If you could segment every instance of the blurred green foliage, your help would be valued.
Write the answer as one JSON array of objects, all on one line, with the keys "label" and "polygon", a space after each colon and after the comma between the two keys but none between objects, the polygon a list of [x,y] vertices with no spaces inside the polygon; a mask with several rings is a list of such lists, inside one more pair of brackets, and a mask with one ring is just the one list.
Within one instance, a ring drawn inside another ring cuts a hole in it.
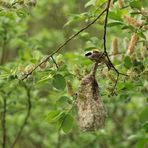
[{"label": "blurred green foliage", "polygon": [[[107,30],[107,50],[110,55],[114,53],[115,47],[114,38],[117,38],[118,45],[116,45],[120,54],[116,55],[110,57],[118,71],[129,75],[127,77],[120,75],[117,87],[117,96],[110,95],[114,85],[116,77],[116,73],[112,70],[108,72],[104,64],[98,68],[97,76],[102,98],[108,111],[108,115],[105,127],[95,132],[82,132],[77,125],[77,120],[75,103],[76,99],[75,93],[77,92],[81,78],[85,75],[89,73],[93,63],[84,57],[85,52],[96,48],[103,51],[103,35],[104,15],[91,27],[80,34],[77,38],[66,45],[60,53],[56,53],[53,58],[55,59],[57,66],[51,59],[36,69],[33,74],[23,81],[21,79],[25,74],[30,72],[37,64],[45,59],[51,52],[55,50],[74,33],[94,19],[105,8],[106,0],[39,0],[16,0],[12,1],[4,0],[0,0],[0,84],[0,117],[1,121],[0,134],[0,147],[4,147],[4,111],[6,114],[5,126],[6,130],[6,148],[11,147],[21,127],[24,123],[25,126],[14,147],[19,148],[78,148],[129,148],[133,147],[140,148],[144,148],[148,147],[148,48],[148,34],[147,30],[148,26],[148,5],[146,0],[141,0],[121,1],[113,0],[110,9]],[[139,38],[132,54],[127,54],[127,52],[131,38],[135,32]],[[132,17],[135,21],[128,19],[128,22],[123,16]],[[26,117],[28,117],[27,122],[23,123]],[[139,28],[136,23],[142,23]],[[26,114],[30,108],[30,115]]]}]

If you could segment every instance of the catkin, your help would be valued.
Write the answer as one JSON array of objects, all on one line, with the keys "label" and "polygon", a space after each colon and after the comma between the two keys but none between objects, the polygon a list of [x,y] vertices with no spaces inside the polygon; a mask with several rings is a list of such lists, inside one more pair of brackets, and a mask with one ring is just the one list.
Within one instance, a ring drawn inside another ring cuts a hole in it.
[{"label": "catkin", "polygon": [[20,64],[18,67],[18,72],[23,73],[24,73],[25,69],[24,65]]},{"label": "catkin", "polygon": [[47,65],[47,61],[43,62],[39,67],[42,69],[45,69]]},{"label": "catkin", "polygon": [[128,37],[125,37],[123,42],[124,44],[124,48],[127,49],[128,49],[129,44],[129,40]]},{"label": "catkin", "polygon": [[148,56],[148,49],[147,51],[146,46],[142,46],[140,49],[141,57],[144,58]]},{"label": "catkin", "polygon": [[138,41],[138,35],[135,33],[134,33],[131,38],[127,51],[128,52],[126,53],[131,55],[134,51],[136,45]]},{"label": "catkin", "polygon": [[142,26],[143,24],[144,23],[140,22],[137,20],[133,18],[126,15],[124,15],[123,18],[126,22],[134,27],[137,27],[138,28]]},{"label": "catkin", "polygon": [[111,59],[113,61],[116,59],[120,59],[120,55],[116,55],[119,53],[118,46],[118,39],[115,37],[112,42],[111,53],[112,54]]},{"label": "catkin", "polygon": [[148,25],[146,25],[142,27],[142,29],[147,30],[148,30]]},{"label": "catkin", "polygon": [[118,48],[118,39],[116,38],[114,38],[112,42],[112,54],[114,55],[119,53]]},{"label": "catkin", "polygon": [[119,8],[123,8],[124,6],[123,0],[118,0],[118,4]]},{"label": "catkin", "polygon": [[113,0],[111,0],[110,3],[110,9],[113,5]]},{"label": "catkin", "polygon": [[74,92],[73,91],[72,84],[70,80],[68,80],[67,83],[67,91],[70,96],[73,96]]},{"label": "catkin", "polygon": [[31,73],[34,67],[34,65],[32,64],[28,64],[30,65],[26,66],[25,71],[25,73],[29,74],[30,73]]}]

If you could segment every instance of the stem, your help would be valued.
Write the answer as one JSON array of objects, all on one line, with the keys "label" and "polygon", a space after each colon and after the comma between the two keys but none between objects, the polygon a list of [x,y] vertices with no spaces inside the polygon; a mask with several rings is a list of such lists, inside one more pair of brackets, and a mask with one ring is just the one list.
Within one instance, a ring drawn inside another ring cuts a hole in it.
[{"label": "stem", "polygon": [[3,108],[3,112],[2,125],[3,133],[3,137],[2,148],[6,148],[6,120],[7,106],[7,100],[5,95],[3,100],[4,102]]},{"label": "stem", "polygon": [[5,27],[4,28],[4,34],[2,47],[1,58],[0,65],[3,65],[5,61],[6,50],[7,38],[7,31]]},{"label": "stem", "polygon": [[121,75],[128,76],[126,74],[120,73],[112,63],[107,52],[106,44],[106,40],[107,28],[108,17],[110,4],[111,0],[108,0],[106,11],[106,13],[104,25],[104,34],[103,38],[104,42],[104,54],[107,58],[107,59],[111,66],[117,74],[117,76],[116,80],[112,94],[116,93],[115,92],[116,86],[118,82],[119,75]]},{"label": "stem", "polygon": [[57,70],[58,69],[58,65],[52,55],[51,58],[56,66]]},{"label": "stem", "polygon": [[104,53],[108,52],[107,51],[106,46],[106,33],[107,35],[106,31],[107,33],[107,28],[108,16],[110,4],[111,0],[108,0],[106,11],[106,13],[104,25],[104,33],[103,37],[104,43]]},{"label": "stem", "polygon": [[[11,147],[12,148],[14,148],[15,145],[19,139],[22,133],[24,128],[27,124],[28,120],[30,116],[31,109],[32,105],[31,102],[31,98],[30,89],[29,88],[25,88],[27,89],[27,95],[28,101],[27,99],[28,103],[28,108],[26,116],[22,125],[20,128],[20,129]],[[26,87],[26,86],[25,85],[25,87]]]},{"label": "stem", "polygon": [[58,131],[58,137],[57,148],[60,148],[61,146],[61,137],[60,128]]}]

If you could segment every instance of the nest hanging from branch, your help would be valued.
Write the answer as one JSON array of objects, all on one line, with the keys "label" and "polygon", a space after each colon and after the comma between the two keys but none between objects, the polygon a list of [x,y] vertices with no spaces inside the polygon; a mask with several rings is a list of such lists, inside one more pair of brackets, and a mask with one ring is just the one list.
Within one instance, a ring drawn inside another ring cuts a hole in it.
[{"label": "nest hanging from branch", "polygon": [[96,63],[95,62],[94,67],[91,73],[85,76],[84,77],[81,81],[80,88],[79,86],[77,99],[78,117],[78,123],[80,128],[84,131],[94,131],[100,128],[104,125],[107,114],[102,100],[100,96],[98,84],[95,77],[97,68],[98,67],[98,63]]}]

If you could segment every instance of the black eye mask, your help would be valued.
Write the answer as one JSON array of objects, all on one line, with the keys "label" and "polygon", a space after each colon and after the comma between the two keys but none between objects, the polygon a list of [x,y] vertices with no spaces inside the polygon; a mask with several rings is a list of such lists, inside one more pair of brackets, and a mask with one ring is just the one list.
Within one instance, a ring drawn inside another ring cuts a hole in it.
[{"label": "black eye mask", "polygon": [[85,54],[85,56],[89,56],[92,55],[92,52],[89,52]]}]

